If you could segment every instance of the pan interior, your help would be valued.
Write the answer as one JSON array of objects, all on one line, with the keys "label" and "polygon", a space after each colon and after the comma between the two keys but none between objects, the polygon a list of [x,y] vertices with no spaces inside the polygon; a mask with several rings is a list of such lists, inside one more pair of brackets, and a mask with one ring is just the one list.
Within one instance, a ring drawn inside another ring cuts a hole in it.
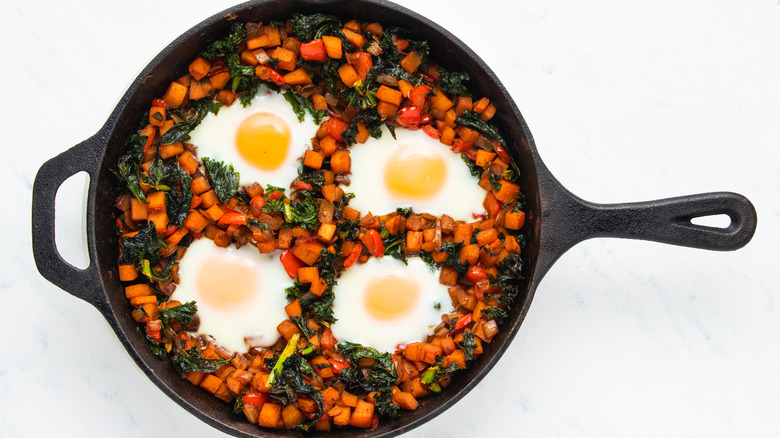
[{"label": "pan interior", "polygon": [[[129,136],[136,128],[150,101],[164,93],[168,83],[186,73],[188,65],[208,43],[227,34],[233,18],[243,22],[287,19],[293,13],[309,14],[317,12],[336,15],[343,19],[356,18],[411,29],[417,37],[428,41],[434,58],[445,68],[464,70],[471,76],[469,87],[475,94],[489,97],[498,110],[492,121],[498,126],[507,142],[507,148],[520,170],[520,185],[526,197],[528,217],[525,228],[527,242],[523,252],[524,271],[523,290],[510,312],[510,319],[472,367],[460,373],[441,394],[420,399],[420,405],[415,411],[403,411],[400,419],[383,421],[377,429],[371,432],[353,429],[339,431],[340,436],[395,435],[422,424],[450,406],[472,388],[492,367],[521,324],[532,298],[535,281],[533,275],[539,249],[539,192],[532,137],[516,106],[496,77],[478,57],[452,35],[424,18],[394,4],[367,0],[329,2],[289,1],[253,2],[238,6],[206,20],[177,39],[147,66],[122,99],[106,125],[111,127],[96,184],[95,211],[91,216],[95,247],[93,257],[97,262],[110,311],[105,315],[130,354],[153,381],[174,400],[206,422],[235,436],[258,436],[261,432],[258,427],[233,414],[229,406],[183,379],[174,370],[169,361],[162,361],[152,355],[141,330],[130,316],[131,309],[121,290],[116,269],[118,245],[113,223],[115,216],[114,202],[119,192],[118,181],[112,172]],[[266,436],[297,436],[300,432],[261,431]]]}]

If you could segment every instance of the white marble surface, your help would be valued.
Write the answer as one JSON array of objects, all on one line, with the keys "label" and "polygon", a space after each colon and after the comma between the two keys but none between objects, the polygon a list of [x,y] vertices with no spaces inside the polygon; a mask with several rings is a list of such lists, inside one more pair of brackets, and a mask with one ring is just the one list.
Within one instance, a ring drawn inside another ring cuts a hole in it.
[{"label": "white marble surface", "polygon": [[[584,198],[598,202],[638,201],[706,191],[731,190],[747,195],[758,209],[759,227],[750,245],[734,253],[716,253],[634,241],[592,240],[575,247],[556,264],[541,285],[521,331],[495,369],[477,388],[444,414],[407,435],[411,437],[451,437],[500,434],[540,437],[693,437],[780,437],[780,341],[780,301],[777,276],[780,217],[780,152],[780,3],[776,0],[705,0],[637,2],[602,0],[531,2],[437,0],[400,2],[440,23],[480,53],[506,86],[528,121],[543,159],[563,184]],[[0,4],[0,51],[3,56],[0,159],[5,170],[0,259],[0,290],[4,303],[0,327],[0,437],[224,436],[174,404],[138,370],[97,310],[45,281],[34,268],[30,244],[30,205],[32,180],[41,163],[96,132],[137,73],[165,45],[197,22],[232,5],[228,0],[161,2],[3,0]],[[83,180],[64,188],[58,215],[60,251],[75,264],[82,264],[81,215]]]}]

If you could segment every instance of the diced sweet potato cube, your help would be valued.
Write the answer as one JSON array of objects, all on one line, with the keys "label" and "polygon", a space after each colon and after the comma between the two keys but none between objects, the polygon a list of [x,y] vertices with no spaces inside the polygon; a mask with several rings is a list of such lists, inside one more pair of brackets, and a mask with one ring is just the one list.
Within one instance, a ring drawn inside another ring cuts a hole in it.
[{"label": "diced sweet potato cube", "polygon": [[289,405],[284,407],[281,414],[285,429],[292,429],[296,427],[304,421],[305,417],[297,407],[293,405]]},{"label": "diced sweet potato cube", "polygon": [[147,296],[152,295],[152,291],[149,284],[138,284],[125,287],[125,294],[127,299],[130,299],[141,296]]},{"label": "diced sweet potato cube", "polygon": [[166,92],[163,97],[163,100],[170,106],[174,108],[178,108],[181,106],[188,94],[188,87],[177,82],[172,82],[169,86]]},{"label": "diced sweet potato cube", "polygon": [[364,36],[359,33],[349,29],[345,28],[342,31],[349,41],[359,49],[363,48],[367,42],[367,40]]},{"label": "diced sweet potato cube", "polygon": [[379,100],[387,102],[396,105],[400,105],[403,99],[401,91],[394,89],[384,85],[381,85],[377,91],[376,96]]},{"label": "diced sweet potato cube", "polygon": [[206,178],[202,176],[199,177],[194,178],[190,186],[190,190],[191,189],[195,195],[201,195],[207,191],[211,189],[211,187]]},{"label": "diced sweet potato cube", "polygon": [[183,226],[189,230],[194,234],[200,234],[206,227],[209,223],[207,219],[197,210],[193,210],[189,212],[189,213],[183,224]]},{"label": "diced sweet potato cube", "polygon": [[313,169],[320,169],[324,160],[324,156],[320,153],[312,150],[307,150],[304,156],[303,163],[304,165]]},{"label": "diced sweet potato cube", "polygon": [[337,70],[342,81],[346,86],[352,88],[359,79],[357,72],[354,67],[350,64],[345,64]]},{"label": "diced sweet potato cube", "polygon": [[[348,426],[351,415],[351,408],[344,406],[346,407],[339,407],[339,410],[337,414],[333,415],[333,423],[338,426]],[[329,410],[328,415],[331,415]],[[335,409],[337,408],[332,408]]]},{"label": "diced sweet potato cube", "polygon": [[339,150],[334,153],[331,158],[331,168],[334,173],[350,173],[351,169],[351,158],[349,150]]},{"label": "diced sweet potato cube", "polygon": [[310,266],[314,265],[320,258],[320,254],[325,245],[316,240],[314,241],[308,241],[294,245],[291,250],[293,254],[306,264]]},{"label": "diced sweet potato cube", "polygon": [[231,77],[229,73],[225,71],[226,72],[221,72],[209,77],[208,79],[213,89],[220,90],[224,88],[227,84],[230,81]]},{"label": "diced sweet potato cube", "polygon": [[333,36],[329,36],[323,35],[322,38],[328,57],[336,59],[340,59],[343,55],[342,42],[340,38]]},{"label": "diced sweet potato cube", "polygon": [[469,244],[462,247],[459,254],[461,264],[465,264],[472,265],[478,261],[480,249],[479,245],[475,244]]},{"label": "diced sweet potato cube", "polygon": [[516,184],[506,180],[500,179],[500,189],[494,192],[497,200],[503,203],[510,203],[516,199],[520,192],[520,187]]},{"label": "diced sweet potato cube", "polygon": [[415,253],[420,251],[422,246],[423,238],[423,231],[408,231],[406,235],[406,251],[409,253]]},{"label": "diced sweet potato cube", "polygon": [[258,425],[269,428],[277,428],[282,417],[282,406],[274,403],[265,403],[262,407],[258,419]]},{"label": "diced sweet potato cube", "polygon": [[166,211],[160,211],[156,212],[149,212],[148,216],[148,220],[154,223],[158,235],[164,234],[167,228],[169,221]]},{"label": "diced sweet potato cube", "polygon": [[457,225],[454,232],[453,241],[456,243],[464,242],[462,243],[470,243],[472,235],[473,229],[472,224],[468,223],[462,223]]},{"label": "diced sweet potato cube", "polygon": [[361,400],[359,400],[352,414],[349,424],[356,427],[365,428],[369,428],[372,423],[374,411],[374,404]]},{"label": "diced sweet potato cube", "polygon": [[184,151],[177,157],[176,161],[182,168],[186,172],[191,175],[198,169],[198,163],[192,154],[188,151]]},{"label": "diced sweet potato cube", "polygon": [[342,391],[341,395],[341,399],[342,403],[346,406],[352,407],[356,407],[358,402],[358,397],[346,391]]},{"label": "diced sweet potato cube", "polygon": [[401,65],[408,73],[413,74],[417,71],[422,61],[421,54],[415,50],[411,50],[401,61]]},{"label": "diced sweet potato cube", "polygon": [[439,282],[444,285],[449,286],[453,286],[457,284],[458,278],[458,273],[452,266],[446,266],[441,269],[440,273]]},{"label": "diced sweet potato cube", "polygon": [[131,200],[131,219],[136,222],[147,220],[148,216],[148,211],[147,204],[137,200],[134,196]]},{"label": "diced sweet potato cube", "polygon": [[297,58],[296,54],[292,51],[283,47],[277,47],[272,53],[271,57],[280,60],[275,64],[275,68],[290,71],[294,70],[297,62]]},{"label": "diced sweet potato cube", "polygon": [[312,80],[310,76],[305,68],[301,67],[292,71],[288,73],[283,76],[285,82],[291,85],[300,85],[311,84]]},{"label": "diced sweet potato cube", "polygon": [[207,374],[204,379],[200,385],[203,388],[213,394],[215,394],[223,382],[220,378],[212,374]]},{"label": "diced sweet potato cube", "polygon": [[184,148],[183,143],[177,142],[172,144],[162,145],[160,147],[160,154],[162,159],[167,159],[178,155],[184,152]]},{"label": "diced sweet potato cube", "polygon": [[209,72],[211,68],[211,62],[206,59],[202,57],[199,57],[190,64],[188,69],[190,74],[197,81],[199,81],[205,77]]},{"label": "diced sweet potato cube", "polygon": [[162,126],[166,119],[166,115],[165,108],[157,107],[151,107],[149,115],[149,124],[156,126]]}]

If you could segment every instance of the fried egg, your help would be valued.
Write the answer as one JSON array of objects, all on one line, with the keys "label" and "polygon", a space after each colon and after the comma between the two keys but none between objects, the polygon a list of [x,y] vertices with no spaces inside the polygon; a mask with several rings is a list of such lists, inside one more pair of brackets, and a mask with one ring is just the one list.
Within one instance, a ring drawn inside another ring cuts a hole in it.
[{"label": "fried egg", "polygon": [[366,263],[352,266],[343,273],[334,289],[335,297],[333,307],[337,322],[330,327],[336,339],[370,346],[382,352],[394,352],[398,346],[413,342],[423,341],[441,321],[441,314],[453,311],[452,303],[446,286],[439,283],[437,274],[433,271],[419,258],[410,258],[407,265],[391,257],[369,258]]},{"label": "fried egg", "polygon": [[280,338],[276,328],[287,316],[284,310],[286,303],[285,288],[291,285],[289,277],[275,254],[260,254],[253,245],[222,248],[207,239],[194,240],[180,261],[178,273],[180,281],[171,298],[181,302],[196,301],[200,323],[197,333],[211,335],[217,344],[234,351],[243,352],[253,347],[267,347],[272,345]]},{"label": "fried egg", "polygon": [[209,113],[197,127],[190,133],[190,142],[196,146],[200,157],[207,157],[230,164],[239,172],[240,184],[244,185],[258,182],[264,185],[270,184],[286,188],[297,176],[299,164],[298,160],[309,147],[317,129],[317,125],[313,123],[309,115],[301,123],[293,111],[291,106],[280,93],[262,87],[247,108],[237,102],[230,106],[221,108],[216,115]]},{"label": "fried egg", "polygon": [[375,215],[391,213],[400,207],[411,207],[417,213],[430,213],[438,216],[445,213],[457,220],[473,220],[473,215],[484,212],[483,203],[486,193],[479,185],[458,153],[454,153],[441,143],[429,137],[421,130],[396,129],[396,140],[384,126],[382,136],[378,139],[371,138],[363,144],[356,144],[351,148],[352,168],[351,183],[349,189],[356,196],[350,202],[350,206],[364,213],[370,212]]}]

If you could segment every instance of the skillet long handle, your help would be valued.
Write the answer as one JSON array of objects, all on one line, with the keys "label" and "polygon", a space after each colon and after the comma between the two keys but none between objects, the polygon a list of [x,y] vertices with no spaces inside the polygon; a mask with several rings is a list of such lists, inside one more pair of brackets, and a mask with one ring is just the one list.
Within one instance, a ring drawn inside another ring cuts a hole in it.
[{"label": "skillet long handle", "polygon": [[[613,204],[598,204],[582,201],[580,213],[587,222],[589,235],[582,237],[610,237],[640,239],[703,249],[727,251],[739,249],[748,243],[755,232],[757,217],[754,207],[746,197],[732,192],[713,192],[644,202]],[[714,215],[727,215],[730,219],[730,224],[723,228],[694,224],[691,220]]]},{"label": "skillet long handle", "polygon": [[[754,235],[757,223],[756,209],[746,197],[732,192],[715,192],[670,198],[652,201],[614,204],[597,204],[580,199],[561,185],[542,164],[538,163],[540,168],[539,177],[540,185],[546,189],[541,193],[542,211],[540,247],[540,257],[537,267],[540,280],[557,259],[575,244],[591,238],[606,237],[638,239],[703,249],[725,251],[736,250],[746,245]],[[711,227],[692,223],[692,219],[721,214],[728,215],[731,224],[724,228]]]},{"label": "skillet long handle", "polygon": [[[58,189],[67,178],[81,171],[87,172],[90,178],[88,202],[94,202],[95,181],[99,164],[98,147],[102,140],[99,132],[98,134],[71,148],[44,163],[39,170],[34,181],[32,205],[32,239],[34,259],[39,272],[48,280],[71,294],[100,308],[100,279],[93,255],[94,242],[89,229],[87,230],[89,262],[88,268],[79,269],[64,260],[57,249],[55,241],[55,200]],[[91,205],[86,209],[89,217],[91,209]],[[91,223],[88,217],[87,224]]]}]

